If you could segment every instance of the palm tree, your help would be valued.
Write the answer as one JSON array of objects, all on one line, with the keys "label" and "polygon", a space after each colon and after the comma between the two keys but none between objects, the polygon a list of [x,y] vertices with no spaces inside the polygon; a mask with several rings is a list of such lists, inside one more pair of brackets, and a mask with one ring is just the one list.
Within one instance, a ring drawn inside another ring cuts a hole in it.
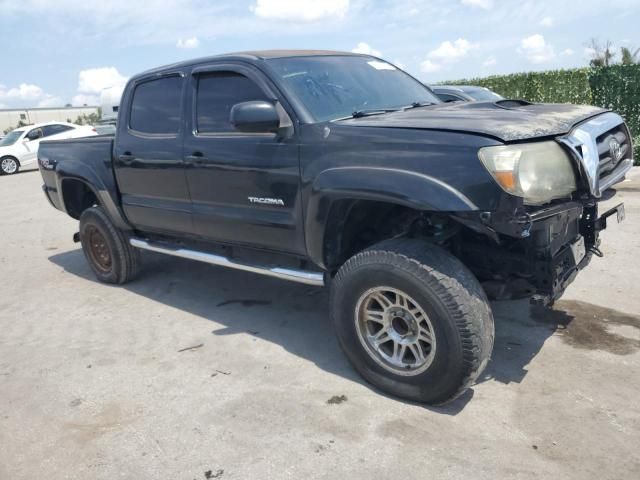
[{"label": "palm tree", "polygon": [[621,47],[620,52],[621,50],[621,64],[626,65],[632,65],[640,63],[640,48],[638,48],[633,52],[632,49],[625,47]]},{"label": "palm tree", "polygon": [[602,46],[597,39],[592,39],[589,46],[592,52],[592,57],[590,61],[590,67],[607,67],[611,65],[613,59],[615,58],[616,54],[612,48],[612,42],[608,40]]}]

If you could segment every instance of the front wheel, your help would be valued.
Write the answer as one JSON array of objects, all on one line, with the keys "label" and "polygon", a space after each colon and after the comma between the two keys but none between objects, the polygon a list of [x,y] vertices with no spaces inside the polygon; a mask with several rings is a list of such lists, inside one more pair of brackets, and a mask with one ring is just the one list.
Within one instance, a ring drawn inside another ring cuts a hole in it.
[{"label": "front wheel", "polygon": [[0,172],[4,175],[11,175],[17,173],[19,170],[20,165],[16,159],[12,157],[5,157],[0,160]]},{"label": "front wheel", "polygon": [[433,404],[441,404],[453,400],[468,388],[484,369],[490,357],[494,336],[493,316],[487,299],[478,281],[462,263],[443,249],[423,241],[404,238],[384,241],[352,257],[341,267],[331,287],[331,313],[340,343],[350,361],[366,380],[385,391],[406,399]]}]

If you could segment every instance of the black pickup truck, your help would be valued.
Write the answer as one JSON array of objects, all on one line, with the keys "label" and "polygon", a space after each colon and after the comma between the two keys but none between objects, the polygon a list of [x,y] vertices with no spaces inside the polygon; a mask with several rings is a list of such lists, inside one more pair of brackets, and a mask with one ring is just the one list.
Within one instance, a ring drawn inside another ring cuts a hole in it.
[{"label": "black pickup truck", "polygon": [[527,296],[546,304],[553,303],[594,254],[600,256],[598,235],[610,215],[624,216],[622,204],[598,217],[598,203],[622,179],[633,163],[630,134],[620,115],[589,106],[534,104],[518,100],[445,104],[415,78],[383,60],[369,56],[327,51],[264,51],[222,55],[166,66],[132,77],[123,93],[116,135],[41,143],[38,159],[46,196],[53,206],[80,221],[76,236],[95,275],[103,282],[122,284],[138,275],[141,249],[330,288],[331,314],[340,343],[353,365],[367,380],[386,391],[405,398],[435,404],[454,399],[478,377],[490,359],[495,328],[488,298]]}]

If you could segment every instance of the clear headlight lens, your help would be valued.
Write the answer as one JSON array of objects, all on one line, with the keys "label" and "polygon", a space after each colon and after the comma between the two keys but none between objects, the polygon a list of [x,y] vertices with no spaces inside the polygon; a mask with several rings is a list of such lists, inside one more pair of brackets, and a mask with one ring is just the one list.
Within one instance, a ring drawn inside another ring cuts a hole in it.
[{"label": "clear headlight lens", "polygon": [[481,161],[501,187],[508,193],[524,198],[524,204],[537,205],[546,203],[554,199],[567,197],[576,190],[576,181],[570,157],[555,141],[545,141],[543,142],[497,146],[480,148],[478,155]]}]

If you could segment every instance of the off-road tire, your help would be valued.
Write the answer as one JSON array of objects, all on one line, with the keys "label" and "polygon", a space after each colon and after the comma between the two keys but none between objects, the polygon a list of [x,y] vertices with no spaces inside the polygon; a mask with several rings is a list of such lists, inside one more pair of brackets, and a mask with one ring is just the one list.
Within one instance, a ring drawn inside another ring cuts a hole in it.
[{"label": "off-road tire", "polygon": [[[100,206],[95,206],[85,210],[80,217],[80,239],[85,258],[99,281],[112,284],[123,284],[132,280],[139,274],[141,261],[140,252],[129,244],[129,235],[125,232],[116,228]],[[104,244],[110,257],[110,263],[107,267],[96,260],[96,254],[92,253],[91,240],[91,234],[95,235],[96,230],[104,240]]]},{"label": "off-road tire", "polygon": [[[440,247],[421,240],[398,238],[381,242],[353,256],[340,268],[331,285],[331,315],[340,344],[353,366],[370,383],[388,393],[408,400],[435,405],[447,403],[461,395],[480,375],[489,361],[494,341],[494,320],[487,298],[478,280],[459,260]],[[433,358],[427,369],[414,375],[398,375],[382,367],[364,347],[356,326],[358,301],[366,292],[381,286],[390,287],[406,293],[417,302],[430,319],[436,340]]]}]

